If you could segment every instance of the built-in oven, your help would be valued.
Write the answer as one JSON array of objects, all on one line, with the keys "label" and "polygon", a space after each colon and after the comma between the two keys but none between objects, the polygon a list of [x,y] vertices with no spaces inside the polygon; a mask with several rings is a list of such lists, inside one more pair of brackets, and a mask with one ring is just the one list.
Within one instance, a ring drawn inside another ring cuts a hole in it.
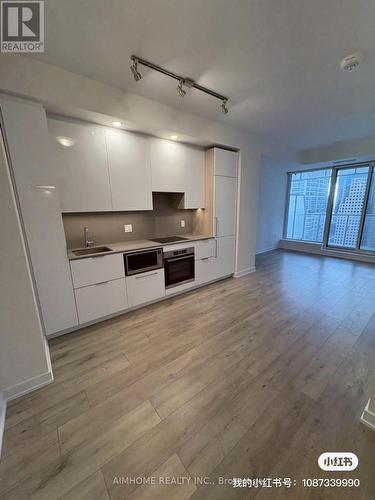
[{"label": "built-in oven", "polygon": [[195,280],[195,268],[194,247],[168,251],[164,252],[165,283],[166,288],[169,288],[184,284]]},{"label": "built-in oven", "polygon": [[129,276],[153,270],[163,268],[163,252],[162,248],[155,248],[153,249],[145,250],[128,253],[124,254],[124,258],[125,270],[127,276]]}]

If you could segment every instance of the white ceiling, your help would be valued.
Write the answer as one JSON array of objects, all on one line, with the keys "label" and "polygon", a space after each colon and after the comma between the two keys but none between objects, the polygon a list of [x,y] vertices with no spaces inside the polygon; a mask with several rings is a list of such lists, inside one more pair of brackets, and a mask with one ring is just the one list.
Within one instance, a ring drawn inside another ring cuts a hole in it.
[{"label": "white ceiling", "polygon": [[[46,53],[32,56],[44,61],[109,84],[249,131],[265,134],[297,148],[309,148],[344,140],[375,135],[375,0],[60,0],[49,0],[45,2]],[[129,57],[133,53],[177,73],[193,78],[198,82],[230,97],[230,114],[220,114],[218,101],[195,90],[182,99],[177,95],[176,82],[145,68],[141,68],[144,78],[135,84],[129,69]],[[361,67],[353,73],[341,72],[338,64],[344,56],[357,51],[364,57]]]}]

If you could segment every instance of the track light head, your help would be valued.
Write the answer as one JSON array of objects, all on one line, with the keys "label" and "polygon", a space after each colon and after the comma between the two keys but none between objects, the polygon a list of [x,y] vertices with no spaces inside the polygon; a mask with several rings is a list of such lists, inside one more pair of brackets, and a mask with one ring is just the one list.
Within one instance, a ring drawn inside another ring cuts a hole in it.
[{"label": "track light head", "polygon": [[229,110],[228,111],[227,104],[228,100],[223,100],[221,104],[221,109],[222,113],[227,114],[228,114]]},{"label": "track light head", "polygon": [[181,79],[179,82],[178,87],[177,85],[177,90],[179,94],[182,98],[186,95],[187,92],[186,91],[183,87],[184,83],[184,80]]},{"label": "track light head", "polygon": [[131,70],[135,81],[139,81],[142,77],[141,73],[138,70],[138,60],[134,58],[132,58],[132,64],[130,67]]}]

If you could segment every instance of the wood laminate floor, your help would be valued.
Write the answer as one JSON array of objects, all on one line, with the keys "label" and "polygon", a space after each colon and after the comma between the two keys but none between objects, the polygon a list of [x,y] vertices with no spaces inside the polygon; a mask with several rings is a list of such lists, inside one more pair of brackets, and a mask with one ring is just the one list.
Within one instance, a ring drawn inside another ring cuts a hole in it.
[{"label": "wood laminate floor", "polygon": [[[147,499],[230,499],[234,498],[357,499],[375,499],[375,432],[361,425],[359,418],[367,400],[375,369],[375,267],[367,264],[279,251],[258,258],[256,273],[239,279],[229,279],[54,340],[50,342],[55,383],[9,404],[7,415],[3,457],[0,466],[0,499],[88,500]],[[323,451],[352,451],[360,457],[358,470],[348,473],[325,473],[318,468],[317,458]],[[291,478],[297,485],[290,488],[238,488],[218,484],[219,478]],[[302,489],[301,478],[358,478],[362,482],[359,488]],[[181,484],[133,484],[148,477],[174,478]],[[194,478],[208,477],[214,484],[200,486]]]}]

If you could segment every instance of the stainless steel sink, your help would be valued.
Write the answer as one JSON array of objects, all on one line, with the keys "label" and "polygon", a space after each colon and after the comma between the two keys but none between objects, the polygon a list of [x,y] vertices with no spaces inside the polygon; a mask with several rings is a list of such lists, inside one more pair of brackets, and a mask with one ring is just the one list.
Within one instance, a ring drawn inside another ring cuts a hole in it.
[{"label": "stainless steel sink", "polygon": [[77,256],[82,256],[86,255],[97,254],[111,251],[112,250],[108,247],[104,246],[99,246],[101,247],[94,247],[77,250],[74,250],[73,253]]}]

